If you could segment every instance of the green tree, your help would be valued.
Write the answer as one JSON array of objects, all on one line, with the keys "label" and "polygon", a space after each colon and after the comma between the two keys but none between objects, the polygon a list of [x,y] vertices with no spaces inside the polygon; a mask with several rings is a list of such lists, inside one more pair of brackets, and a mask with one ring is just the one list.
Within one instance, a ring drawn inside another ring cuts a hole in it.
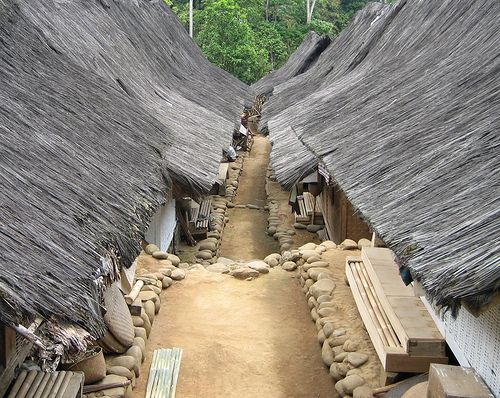
[{"label": "green tree", "polygon": [[244,82],[251,83],[270,70],[269,65],[266,61],[266,52],[258,46],[255,34],[247,20],[246,14],[236,0],[211,0],[204,3],[204,8],[197,13],[197,22],[201,27],[196,37],[197,42],[209,60],[229,72],[236,76]]}]

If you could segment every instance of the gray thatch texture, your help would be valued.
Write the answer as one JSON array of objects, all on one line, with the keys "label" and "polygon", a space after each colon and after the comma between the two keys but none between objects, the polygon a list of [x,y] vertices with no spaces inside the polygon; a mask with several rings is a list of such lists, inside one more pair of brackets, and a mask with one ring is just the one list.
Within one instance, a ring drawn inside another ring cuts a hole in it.
[{"label": "gray thatch texture", "polygon": [[[500,127],[500,4],[497,0],[459,1],[427,1],[410,0],[397,3],[391,11],[393,16],[356,67],[320,88],[270,121],[270,136],[284,136],[290,125],[298,139],[323,162],[346,193],[353,204],[410,269],[437,303],[455,309],[463,302],[475,308],[488,303],[498,294],[500,287],[499,249],[500,245],[499,169]],[[278,177],[285,181],[287,177],[276,170]]]},{"label": "gray thatch texture", "polygon": [[380,36],[387,24],[386,20],[391,20],[395,12],[390,6],[379,3],[369,3],[366,7],[358,12],[351,22],[331,43],[320,55],[316,62],[304,73],[280,82],[274,86],[273,96],[266,102],[260,123],[261,128],[267,127],[268,120],[298,102],[304,99],[306,93],[311,93],[323,86],[327,87],[332,81],[354,69],[373,44],[375,38]]},{"label": "gray thatch texture", "polygon": [[140,102],[151,115],[176,132],[176,139],[167,159],[184,183],[199,191],[208,190],[214,182],[222,149],[230,145],[234,128],[244,107],[249,105],[253,97],[248,86],[206,60],[198,47],[187,34],[175,15],[163,2],[135,1],[131,0],[119,1],[78,0],[67,2],[44,0],[37,2],[18,0],[22,11],[43,33],[54,51],[66,55],[73,61],[84,68],[103,77],[120,90]]},{"label": "gray thatch texture", "polygon": [[140,250],[140,241],[154,212],[164,200],[171,187],[170,179],[183,182],[197,192],[208,189],[216,175],[222,147],[230,144],[233,126],[239,119],[244,100],[253,96],[245,93],[246,86],[208,63],[169,11],[163,5],[143,2],[136,4],[83,1],[61,2],[0,0],[0,176],[0,322],[9,324],[26,323],[38,314],[49,320],[79,324],[95,337],[102,335],[103,325],[100,303],[100,292],[105,279],[116,276],[117,265],[130,265]]},{"label": "gray thatch texture", "polygon": [[269,97],[273,94],[274,87],[289,80],[290,79],[303,73],[310,69],[318,59],[322,52],[327,48],[330,43],[330,38],[327,36],[320,36],[311,30],[301,44],[282,67],[270,73],[262,78],[251,86],[257,95],[264,95]]}]

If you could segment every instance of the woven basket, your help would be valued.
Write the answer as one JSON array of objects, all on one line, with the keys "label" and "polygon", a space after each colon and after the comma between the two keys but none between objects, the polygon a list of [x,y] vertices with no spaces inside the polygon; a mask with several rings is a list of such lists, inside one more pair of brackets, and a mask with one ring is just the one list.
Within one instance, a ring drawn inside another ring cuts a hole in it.
[{"label": "woven basket", "polygon": [[105,378],[106,374],[106,365],[103,352],[101,347],[94,347],[85,354],[83,358],[76,362],[68,366],[68,370],[75,371],[79,371],[84,373],[85,379],[84,384],[92,384],[100,381]]}]

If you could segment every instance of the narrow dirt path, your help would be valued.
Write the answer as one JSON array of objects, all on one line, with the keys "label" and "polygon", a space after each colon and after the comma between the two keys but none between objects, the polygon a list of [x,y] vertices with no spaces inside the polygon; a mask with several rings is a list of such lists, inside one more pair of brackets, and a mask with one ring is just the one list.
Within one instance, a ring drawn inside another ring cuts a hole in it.
[{"label": "narrow dirt path", "polygon": [[[291,398],[337,397],[334,384],[321,360],[321,349],[317,341],[317,332],[297,279],[277,266],[253,281],[241,281],[227,275],[211,273],[205,270],[191,271],[185,280],[162,292],[162,309],[156,317],[147,346],[147,358],[143,365],[134,396],[144,398],[151,358],[155,349],[165,347],[182,347],[184,352],[177,390],[177,398],[217,398],[221,397],[256,398]],[[262,210],[236,208],[229,211],[230,221],[224,232],[221,255],[235,259],[263,258],[277,249],[276,241],[265,234],[268,213]],[[257,136],[251,154],[246,160],[236,199],[237,204],[255,204],[261,207],[265,206],[265,177],[270,146],[266,138]]]},{"label": "narrow dirt path", "polygon": [[[228,210],[227,214],[229,221],[225,228],[224,235],[220,248],[220,255],[235,260],[247,260],[259,258],[261,259],[279,249],[277,241],[264,233],[267,226],[268,213],[263,210],[236,207]],[[234,202],[236,206],[251,204],[258,206],[263,209],[266,204],[266,193],[265,188],[267,168],[271,146],[267,138],[256,135],[251,152],[245,160],[236,196]]]}]

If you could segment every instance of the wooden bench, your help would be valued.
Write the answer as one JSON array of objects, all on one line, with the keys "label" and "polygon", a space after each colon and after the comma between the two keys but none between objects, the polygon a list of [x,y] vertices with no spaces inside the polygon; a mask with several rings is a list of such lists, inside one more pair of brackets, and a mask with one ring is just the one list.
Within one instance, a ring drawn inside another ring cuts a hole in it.
[{"label": "wooden bench", "polygon": [[346,261],[346,274],[360,314],[384,369],[389,372],[424,372],[428,371],[430,363],[447,363],[448,359],[445,354],[445,341],[419,297],[416,297],[411,286],[405,286],[399,275],[398,268],[389,249],[364,247],[361,257],[348,257]]}]

